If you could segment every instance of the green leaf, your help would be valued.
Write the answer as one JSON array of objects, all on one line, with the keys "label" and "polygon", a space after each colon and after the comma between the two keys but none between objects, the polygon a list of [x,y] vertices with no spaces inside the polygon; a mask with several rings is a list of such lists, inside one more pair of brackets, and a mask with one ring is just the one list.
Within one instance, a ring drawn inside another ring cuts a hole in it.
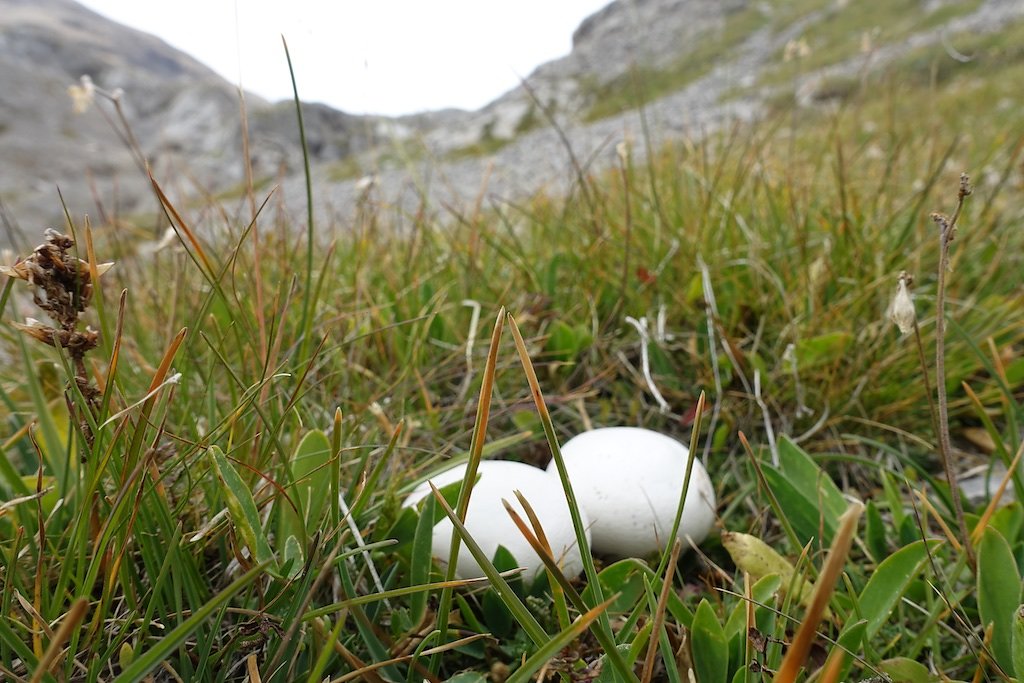
[{"label": "green leaf", "polygon": [[461,672],[447,679],[447,683],[486,683],[490,680],[488,675],[475,672]]},{"label": "green leaf", "polygon": [[[433,564],[432,549],[434,518],[436,507],[434,496],[426,496],[424,504],[418,519],[412,545],[409,582],[411,586],[424,584],[428,581]],[[419,592],[411,596],[409,606],[411,619],[415,624],[419,624],[425,615],[427,603],[427,593]]]},{"label": "green leaf", "polygon": [[771,467],[764,467],[763,471],[767,482],[797,536],[800,543],[805,545],[813,539],[817,539],[819,545],[828,546],[835,532],[835,518],[820,511],[816,500],[812,500],[808,494],[813,494],[814,490],[807,492],[794,486],[783,473]]},{"label": "green leaf", "polygon": [[872,559],[876,564],[882,562],[888,555],[888,545],[886,539],[886,525],[874,501],[868,501],[865,513],[865,544]]},{"label": "green leaf", "polygon": [[[644,593],[643,576],[653,574],[652,570],[640,560],[633,558],[628,558],[613,563],[604,568],[599,574],[599,581],[601,585],[603,594],[617,596],[609,609],[609,613],[622,613],[629,612]],[[581,593],[585,604],[593,604],[595,600],[592,590],[588,587]]]},{"label": "green leaf", "polygon": [[593,339],[588,328],[582,325],[571,326],[560,320],[556,320],[549,326],[549,333],[544,352],[552,359],[566,362],[574,360],[580,353],[592,343]]},{"label": "green leaf", "polygon": [[255,561],[261,564],[273,562],[274,557],[263,531],[257,509],[251,492],[220,448],[212,445],[208,451],[213,467],[221,484],[229,514],[235,527],[238,531]]},{"label": "green leaf", "polygon": [[[495,568],[500,572],[510,572],[519,568],[520,566],[519,562],[505,546],[499,544],[491,560]],[[509,585],[516,593],[520,598],[524,598],[524,585],[522,572],[508,577],[507,580]]]},{"label": "green leaf", "polygon": [[299,576],[303,568],[304,562],[304,555],[301,545],[298,540],[294,535],[289,535],[286,540],[283,555],[282,570],[285,572],[288,579],[294,579]]},{"label": "green leaf", "polygon": [[1014,613],[1012,624],[1011,652],[1013,663],[1013,671],[1019,681],[1024,679],[1024,604],[1021,604]]},{"label": "green leaf", "polygon": [[[854,655],[859,652],[866,632],[867,620],[861,620],[845,626],[836,641],[836,646],[851,655]],[[848,656],[841,667],[840,673],[836,680],[848,680],[847,675],[854,661],[852,656]]]},{"label": "green leaf", "polygon": [[728,642],[723,628],[707,599],[702,599],[695,613],[691,628],[693,663],[698,683],[728,683],[729,660]]},{"label": "green leaf", "polygon": [[384,534],[378,538],[392,539],[398,543],[393,547],[397,550],[402,548],[406,545],[414,542],[418,523],[420,516],[413,507],[406,507],[401,509],[394,521]]},{"label": "green leaf", "polygon": [[816,502],[831,519],[831,524],[835,527],[835,522],[846,510],[848,505],[842,494],[829,475],[821,470],[813,458],[797,445],[787,436],[783,435],[778,441],[779,468],[794,486],[812,496],[816,497]]},{"label": "green leaf", "polygon": [[328,465],[332,456],[330,440],[323,431],[313,430],[305,435],[299,444],[292,458],[291,467],[294,480],[294,498],[298,500],[299,508],[302,512],[304,525],[302,530],[318,527],[322,515],[329,500],[330,482],[330,469]]},{"label": "green leaf", "polygon": [[1019,501],[1015,501],[998,509],[989,520],[988,527],[999,531],[1003,537],[1012,547],[1020,539],[1022,528],[1024,528],[1024,510]]},{"label": "green leaf", "polygon": [[882,661],[876,666],[879,670],[889,675],[893,681],[899,681],[902,683],[929,683],[933,680],[927,668],[920,663],[905,657],[897,657]]},{"label": "green leaf", "polygon": [[515,619],[508,607],[504,604],[501,597],[493,590],[488,589],[483,595],[481,602],[482,619],[487,631],[502,640],[511,636],[515,625]]},{"label": "green leaf", "polygon": [[987,527],[978,546],[977,574],[978,607],[982,628],[992,625],[992,650],[996,661],[1004,671],[1013,671],[1012,650],[1014,615],[1020,602],[1021,586],[1021,577],[1009,545],[997,530]]},{"label": "green leaf", "polygon": [[[927,558],[927,549],[924,541],[915,541],[896,552],[881,563],[870,577],[859,598],[861,612],[867,621],[866,638],[872,638],[891,616],[893,609],[910,584],[918,575]],[[938,545],[938,541],[928,541],[932,546]]]},{"label": "green leaf", "polygon": [[[770,598],[777,594],[782,585],[782,578],[776,573],[757,579],[751,588],[751,597],[755,606],[755,617],[761,611],[765,611],[765,607],[759,606],[767,604]],[[740,638],[745,642],[747,636],[746,625],[747,600],[742,600],[737,602],[727,622],[724,630],[731,642],[736,638]]]},{"label": "green leaf", "polygon": [[262,564],[251,569],[235,581],[224,590],[192,613],[190,617],[153,645],[143,653],[134,658],[130,666],[124,669],[118,677],[114,679],[114,683],[134,683],[143,679],[175,650],[182,645],[197,628],[224,605],[237,593],[257,579],[264,569]]}]

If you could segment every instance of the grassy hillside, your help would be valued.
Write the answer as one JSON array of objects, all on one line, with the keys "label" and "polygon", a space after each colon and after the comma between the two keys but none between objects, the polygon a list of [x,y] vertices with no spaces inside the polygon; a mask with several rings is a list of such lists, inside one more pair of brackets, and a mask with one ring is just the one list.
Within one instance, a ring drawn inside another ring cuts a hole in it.
[{"label": "grassy hillside", "polygon": [[[977,48],[976,62],[952,66],[937,52],[914,54],[884,71],[844,82],[826,106],[799,110],[781,96],[768,120],[642,154],[622,147],[619,169],[580,179],[573,193],[453,215],[436,206],[403,216],[367,197],[351,220],[312,229],[338,234],[328,247],[282,219],[272,199],[249,223],[232,221],[227,206],[166,207],[178,230],[172,245],[151,255],[140,249],[129,226],[87,228],[72,208],[67,270],[13,268],[44,290],[53,320],[33,302],[27,282],[8,276],[0,293],[0,445],[0,559],[0,671],[11,680],[445,680],[525,680],[539,670],[561,680],[624,679],[722,681],[817,677],[821,680],[1003,680],[1024,675],[1019,613],[1024,509],[968,500],[959,520],[942,465],[934,410],[947,407],[954,471],[1013,459],[1022,442],[1024,367],[1022,148],[1024,117],[1017,103],[1022,72],[1015,27]],[[546,428],[561,441],[591,426],[642,425],[696,443],[716,486],[719,526],[702,548],[679,559],[593,560],[601,581],[455,585],[429,558],[429,516],[399,507],[404,493],[438,467],[483,456],[547,464]],[[902,270],[911,274],[920,336],[901,334],[886,314]],[[933,212],[955,213],[962,171],[971,175],[945,272]],[[724,530],[747,533],[781,552],[788,571],[730,545]],[[549,412],[537,411],[503,306],[515,318]],[[200,211],[223,215],[227,241],[204,241],[188,229]],[[935,374],[937,300],[945,299],[944,374]],[[801,577],[817,580],[827,615],[799,599]],[[853,498],[868,502],[861,521],[840,514]],[[1007,491],[1024,495],[1024,477],[1013,467]],[[494,318],[504,334],[488,356]],[[932,397],[938,382],[949,392],[944,406]],[[694,421],[700,392],[706,392],[707,410]],[[646,341],[626,318],[647,323]],[[105,260],[116,263],[92,285]]]}]

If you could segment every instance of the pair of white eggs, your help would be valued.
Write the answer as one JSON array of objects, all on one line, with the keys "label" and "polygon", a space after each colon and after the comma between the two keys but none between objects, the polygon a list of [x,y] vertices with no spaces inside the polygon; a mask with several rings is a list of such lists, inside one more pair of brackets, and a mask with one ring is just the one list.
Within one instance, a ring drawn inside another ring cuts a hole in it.
[{"label": "pair of white eggs", "polygon": [[[671,437],[646,429],[623,427],[594,429],[572,438],[561,449],[569,479],[578,502],[592,551],[615,557],[643,557],[666,548],[682,492],[689,450]],[[468,532],[490,558],[500,545],[506,547],[530,579],[543,569],[543,564],[505,510],[501,499],[508,501],[524,520],[529,519],[513,492],[519,491],[535,512],[556,558],[566,576],[578,576],[583,566],[564,491],[553,460],[546,471],[522,463],[502,461],[482,461],[479,466],[479,478],[473,489],[465,522]],[[714,524],[716,503],[712,482],[701,463],[695,460],[678,535],[685,547],[702,542]],[[432,554],[441,561],[447,561],[453,528],[446,516],[433,528]],[[457,560],[456,575],[461,578],[481,577],[484,573],[463,543]],[[458,466],[429,479],[438,488],[465,478],[466,465]],[[412,506],[431,493],[429,484],[423,483],[408,496],[403,505]]]}]

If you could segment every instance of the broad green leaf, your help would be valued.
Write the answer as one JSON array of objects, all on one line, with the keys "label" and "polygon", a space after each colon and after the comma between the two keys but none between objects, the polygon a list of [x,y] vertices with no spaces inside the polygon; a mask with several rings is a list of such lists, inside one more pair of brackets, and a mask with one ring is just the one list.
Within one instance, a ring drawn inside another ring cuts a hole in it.
[{"label": "broad green leaf", "polygon": [[[921,528],[916,519],[907,515],[903,519],[898,529],[898,546],[904,547],[923,540]],[[970,522],[968,518],[969,527]]]},{"label": "broad green leaf", "polygon": [[1012,646],[1014,617],[1020,601],[1021,589],[1021,577],[1009,545],[999,532],[989,526],[985,531],[978,546],[977,574],[978,607],[982,628],[992,625],[992,650],[996,661],[1004,671],[1012,671],[1014,667],[1012,659]]},{"label": "broad green leaf", "polygon": [[1015,501],[998,509],[989,520],[988,527],[999,531],[1008,544],[1012,546],[1020,539],[1021,531],[1024,526],[1024,510],[1019,501]]},{"label": "broad green leaf", "polygon": [[255,561],[261,564],[273,561],[273,555],[262,528],[257,509],[251,492],[220,448],[212,445],[208,451],[212,465],[221,483],[228,511],[234,525]]},{"label": "broad green leaf", "polygon": [[[599,580],[603,593],[615,597],[609,613],[624,613],[631,612],[634,606],[644,593],[644,576],[649,580],[654,591],[660,595],[662,581],[647,564],[636,558],[626,558],[605,567],[599,574]],[[675,591],[669,591],[667,608],[674,621],[683,626],[689,628],[692,622],[693,614]],[[595,599],[592,589],[588,586],[582,593],[583,602],[590,605]]]},{"label": "broad green leaf", "polygon": [[[519,562],[505,546],[499,544],[491,560],[495,568],[500,572],[510,572],[519,568],[520,566]],[[507,578],[509,586],[512,587],[520,598],[524,597],[523,585],[524,583],[522,573],[518,573]]]},{"label": "broad green leaf", "polygon": [[[604,594],[618,596],[609,609],[609,613],[620,613],[629,612],[644,593],[643,576],[653,574],[652,570],[640,560],[635,558],[628,558],[613,563],[604,568],[599,574],[599,579]],[[594,600],[593,592],[588,588],[581,593],[585,604],[593,604]]]},{"label": "broad green leaf", "polygon": [[[454,508],[458,500],[462,484],[462,480],[458,480],[439,488],[439,492],[448,504],[450,506]],[[434,512],[431,517],[432,521],[432,526],[437,524],[445,515],[444,510],[435,504],[434,508]],[[479,474],[476,479],[479,481]]]},{"label": "broad green leaf", "polygon": [[1012,624],[1011,651],[1013,663],[1013,672],[1019,681],[1024,680],[1024,604],[1022,604],[1014,612]]},{"label": "broad green leaf", "polygon": [[813,496],[813,500],[832,521],[832,525],[846,510],[847,504],[840,491],[827,473],[823,472],[816,462],[787,436],[783,435],[778,441],[779,469],[796,488],[806,493],[809,497]]},{"label": "broad green leaf", "polygon": [[[871,639],[890,618],[892,611],[910,584],[918,575],[927,559],[925,541],[915,541],[899,550],[884,560],[871,575],[859,598],[861,612],[867,621],[866,637]],[[937,541],[928,541],[933,546],[939,545]]]},{"label": "broad green leaf", "polygon": [[299,575],[303,568],[304,562],[304,555],[301,545],[298,540],[294,535],[289,535],[286,540],[283,553],[282,570],[285,572],[288,579],[295,579]]},{"label": "broad green leaf", "polygon": [[881,475],[881,481],[886,500],[888,504],[888,511],[892,518],[892,527],[899,528],[907,516],[903,510],[903,501],[900,493],[901,485],[894,474],[887,470],[882,470]]},{"label": "broad green leaf", "polygon": [[893,681],[899,681],[903,683],[930,683],[933,679],[927,668],[920,663],[905,657],[895,657],[881,662],[876,666],[882,672],[888,674]]},{"label": "broad green leaf", "polygon": [[304,526],[303,530],[318,527],[322,515],[329,501],[330,481],[330,470],[328,464],[332,456],[330,440],[323,431],[313,430],[306,434],[300,442],[292,459],[291,466],[294,481],[293,496],[297,500],[303,515]]},{"label": "broad green leaf", "polygon": [[836,518],[827,513],[823,514],[819,508],[815,494],[815,489],[808,491],[798,488],[781,472],[771,467],[764,467],[763,471],[768,485],[774,494],[798,538],[800,543],[805,545],[813,539],[816,539],[816,545],[826,547],[830,544],[836,528]]},{"label": "broad green leaf", "polygon": [[702,599],[695,613],[691,628],[693,663],[698,683],[728,683],[729,655],[728,642],[723,628],[710,604],[706,599]]}]

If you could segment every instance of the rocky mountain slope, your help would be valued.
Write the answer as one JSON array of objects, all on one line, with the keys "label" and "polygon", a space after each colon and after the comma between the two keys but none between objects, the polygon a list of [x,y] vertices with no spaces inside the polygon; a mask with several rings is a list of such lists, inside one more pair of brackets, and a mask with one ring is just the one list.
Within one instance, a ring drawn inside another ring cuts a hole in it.
[{"label": "rocky mountain slope", "polygon": [[[476,112],[448,110],[392,119],[350,116],[321,105],[304,106],[321,225],[344,225],[357,199],[372,191],[376,200],[412,209],[426,196],[436,208],[485,199],[515,198],[542,188],[567,189],[575,173],[566,143],[580,162],[600,165],[614,159],[616,143],[650,137],[652,142],[706,132],[728,121],[757,117],[772,98],[787,93],[808,107],[830,98],[849,81],[923,49],[938,50],[942,59],[959,60],[954,43],[959,37],[991,35],[1023,20],[1024,4],[1016,0],[895,0],[885,5],[847,0],[617,0],[583,22],[574,34],[571,54],[537,68],[523,84]],[[5,216],[35,233],[40,225],[60,221],[58,185],[74,214],[152,213],[155,208],[138,165],[101,115],[100,106],[75,115],[66,89],[86,73],[105,92],[121,89],[125,113],[155,174],[179,193],[209,192],[234,197],[244,176],[239,100],[235,88],[198,63],[155,38],[108,21],[69,0],[0,0],[0,194]],[[254,176],[261,187],[280,182],[285,200],[301,210],[304,194],[297,134],[292,103],[270,104],[250,95],[246,97]]]},{"label": "rocky mountain slope", "polygon": [[[87,75],[101,92],[120,95],[123,111],[144,153],[158,175],[187,171],[196,183],[215,191],[236,184],[244,178],[240,108],[237,90],[205,66],[153,36],[119,25],[69,0],[0,0],[0,195],[6,219],[38,233],[38,223],[60,223],[62,210],[57,192],[58,186],[72,213],[98,215],[97,198],[109,212],[153,211],[144,178],[128,148],[104,118],[117,112],[102,95],[85,112],[74,112],[68,88]],[[270,104],[250,94],[247,99],[254,173],[264,175],[293,170],[302,164],[291,103]],[[310,145],[315,161],[334,162],[371,146],[365,120],[319,105],[307,106]]]}]

